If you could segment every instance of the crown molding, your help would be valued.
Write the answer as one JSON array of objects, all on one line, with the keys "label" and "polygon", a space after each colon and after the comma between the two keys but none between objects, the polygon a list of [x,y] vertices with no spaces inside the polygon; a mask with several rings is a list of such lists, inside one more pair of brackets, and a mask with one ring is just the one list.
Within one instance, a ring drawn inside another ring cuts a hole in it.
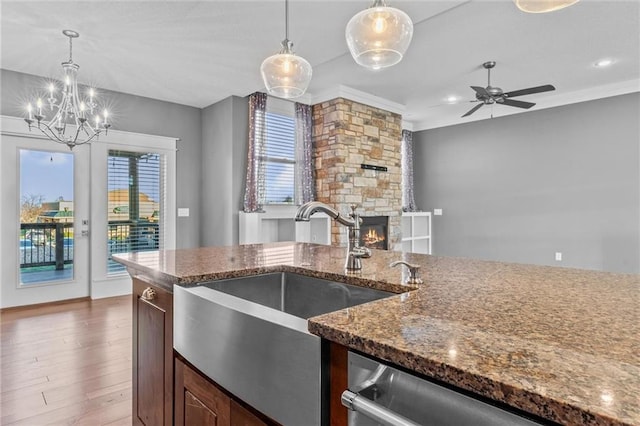
[{"label": "crown molding", "polygon": [[314,94],[310,96],[310,104],[317,104],[338,98],[343,98],[394,113],[401,115],[403,115],[406,109],[405,105],[391,101],[381,97],[343,85],[337,85],[339,86]]}]

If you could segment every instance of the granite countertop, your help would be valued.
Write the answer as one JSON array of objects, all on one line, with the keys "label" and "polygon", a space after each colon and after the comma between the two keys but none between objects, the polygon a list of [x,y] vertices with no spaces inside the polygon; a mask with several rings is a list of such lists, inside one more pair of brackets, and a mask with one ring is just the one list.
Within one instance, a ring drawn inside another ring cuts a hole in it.
[{"label": "granite countertop", "polygon": [[[130,274],[145,277],[170,289],[173,284],[187,285],[203,281],[277,271],[288,271],[401,293],[395,296],[309,319],[309,330],[319,336],[456,386],[562,424],[607,425],[640,425],[640,275],[622,274],[374,250],[372,258],[363,260],[363,272],[358,275],[344,275],[345,248],[299,243],[273,243],[252,245],[135,253],[113,256],[129,267]],[[407,270],[387,267],[394,259],[420,264],[424,283],[418,287],[403,285]]]}]

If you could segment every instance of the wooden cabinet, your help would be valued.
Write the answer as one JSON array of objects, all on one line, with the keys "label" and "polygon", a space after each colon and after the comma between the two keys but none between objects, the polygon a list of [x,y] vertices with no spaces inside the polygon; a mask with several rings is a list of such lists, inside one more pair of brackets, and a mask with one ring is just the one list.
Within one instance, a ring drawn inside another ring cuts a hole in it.
[{"label": "wooden cabinet", "polygon": [[267,426],[275,424],[273,423],[267,423],[259,418],[251,412],[242,406],[237,402],[235,400],[231,400],[231,417],[233,426]]},{"label": "wooden cabinet", "polygon": [[156,426],[246,426],[276,426],[279,425],[240,401],[233,400],[231,396],[207,378],[203,376],[180,358],[174,358],[173,343],[173,294],[158,286],[137,277],[133,277],[133,370],[132,374],[133,396],[133,425]]},{"label": "wooden cabinet", "polygon": [[133,404],[133,424],[149,426],[168,426],[173,425],[173,294],[138,278],[133,278]]},{"label": "wooden cabinet", "polygon": [[175,361],[175,426],[274,426],[278,425],[262,415],[245,406],[198,372],[182,359],[177,357]]},{"label": "wooden cabinet", "polygon": [[231,413],[230,398],[223,392],[176,357],[175,362],[175,426],[231,426]]}]

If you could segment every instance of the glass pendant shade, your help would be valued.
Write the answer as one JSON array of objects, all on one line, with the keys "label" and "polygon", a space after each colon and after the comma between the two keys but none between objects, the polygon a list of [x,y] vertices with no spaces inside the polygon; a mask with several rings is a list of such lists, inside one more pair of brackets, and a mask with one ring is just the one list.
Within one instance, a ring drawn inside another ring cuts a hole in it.
[{"label": "glass pendant shade", "polygon": [[291,50],[291,45],[289,42],[280,53],[271,56],[265,59],[261,66],[261,73],[266,88],[269,94],[283,98],[295,98],[304,94],[310,82],[312,75],[312,68],[309,62],[303,58],[294,54]]},{"label": "glass pendant shade", "polygon": [[578,2],[580,0],[514,0],[517,7],[521,10],[528,13],[544,13],[559,10],[572,5]]},{"label": "glass pendant shade", "polygon": [[359,65],[376,70],[394,65],[401,61],[411,41],[413,33],[413,24],[409,16],[401,10],[387,6],[383,0],[376,0],[371,7],[360,12],[351,18],[346,28],[346,39],[350,52],[354,59]]}]

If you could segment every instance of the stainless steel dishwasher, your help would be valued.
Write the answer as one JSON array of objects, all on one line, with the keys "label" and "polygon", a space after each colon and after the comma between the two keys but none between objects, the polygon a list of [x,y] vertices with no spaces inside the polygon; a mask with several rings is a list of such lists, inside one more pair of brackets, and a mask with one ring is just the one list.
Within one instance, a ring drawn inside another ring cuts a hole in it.
[{"label": "stainless steel dishwasher", "polygon": [[543,424],[510,412],[408,373],[350,351],[349,356],[348,384],[349,388],[342,393],[342,404],[350,409],[348,425],[353,426],[368,426],[372,425],[399,426],[528,426]]}]

